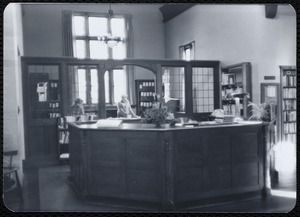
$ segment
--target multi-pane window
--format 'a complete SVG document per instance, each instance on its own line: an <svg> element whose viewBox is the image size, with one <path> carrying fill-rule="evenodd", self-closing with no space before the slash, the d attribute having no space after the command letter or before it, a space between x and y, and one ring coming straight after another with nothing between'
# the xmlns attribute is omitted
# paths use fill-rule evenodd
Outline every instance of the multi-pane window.
<svg viewBox="0 0 300 217"><path fill-rule="evenodd" d="M164 96L165 100L167 100L171 98L180 100L179 101L179 107L180 105L179 111L181 112L185 112L185 74L184 67L163 67L162 69L163 73L162 75L164 92Z"/></svg>
<svg viewBox="0 0 300 217"><path fill-rule="evenodd" d="M196 113L201 113L212 112L214 109L214 73L213 68L198 68L194 67L192 73L194 74L192 75L193 81L192 85L193 91L193 112Z"/></svg>
<svg viewBox="0 0 300 217"><path fill-rule="evenodd" d="M192 42L190 43L179 47L180 57L183 60L189 61L194 59L194 55L195 49L194 50L195 44L195 42Z"/></svg>
<svg viewBox="0 0 300 217"><path fill-rule="evenodd" d="M126 23L124 17L111 17L109 18L105 15L99 15L84 13L80 14L76 14L73 16L74 52L75 57L80 58L103 59L122 59L126 58ZM125 70L121 69L115 69L105 73L105 93L106 103L114 103L118 101L120 97L120 92L125 95L127 92L127 75ZM85 76L81 75L80 79L82 84L81 91L89 91L85 94L81 93L80 97L84 99L84 95L88 95L95 96L95 91L98 90L98 79L94 79L96 78L95 70L87 70ZM106 43L100 40L101 37L110 35L110 34L115 37L119 37L123 40L118 43L113 47L109 47ZM83 89L84 83L92 86L91 88ZM98 99L92 97L91 103L97 103ZM87 104L87 99L83 101Z"/></svg>
<svg viewBox="0 0 300 217"><path fill-rule="evenodd" d="M110 88L105 88L105 102L109 104L115 104L121 100L121 97L122 95L127 93L127 75L124 70L125 69L119 68L121 69L114 69L110 71L106 71L104 77L105 87L109 87ZM112 82L113 80L113 84L111 84Z"/></svg>
<svg viewBox="0 0 300 217"><path fill-rule="evenodd" d="M69 103L74 103L75 99L78 98L82 99L84 104L87 105L97 104L98 102L98 72L96 68L95 67L83 66L69 66L68 71L69 71L69 75L68 76L70 81L71 87L71 98L71 102Z"/></svg>

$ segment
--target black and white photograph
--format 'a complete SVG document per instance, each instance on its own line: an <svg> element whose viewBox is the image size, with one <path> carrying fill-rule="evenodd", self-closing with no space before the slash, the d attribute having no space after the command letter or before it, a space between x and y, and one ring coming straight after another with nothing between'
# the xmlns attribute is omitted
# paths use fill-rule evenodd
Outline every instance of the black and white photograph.
<svg viewBox="0 0 300 217"><path fill-rule="evenodd" d="M291 4L219 4L185 3L9 3L3 11L3 201L7 212L74 212L125 213L293 213L296 205L297 99L297 13Z"/></svg>

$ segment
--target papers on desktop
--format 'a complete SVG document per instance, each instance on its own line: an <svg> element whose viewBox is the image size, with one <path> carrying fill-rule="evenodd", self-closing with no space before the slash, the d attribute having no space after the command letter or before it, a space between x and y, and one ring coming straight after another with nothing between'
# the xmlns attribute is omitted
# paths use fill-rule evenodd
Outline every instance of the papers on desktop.
<svg viewBox="0 0 300 217"><path fill-rule="evenodd" d="M113 128L120 127L120 126L122 122L122 120L108 119L104 120L106 119L100 119L102 120L98 120L97 123L96 122L98 128L104 127L107 128L111 128L111 127Z"/></svg>

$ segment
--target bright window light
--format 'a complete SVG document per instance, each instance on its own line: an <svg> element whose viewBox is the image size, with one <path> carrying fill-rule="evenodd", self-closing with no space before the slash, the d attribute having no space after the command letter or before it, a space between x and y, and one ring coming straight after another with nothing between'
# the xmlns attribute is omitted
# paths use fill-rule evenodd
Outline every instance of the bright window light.
<svg viewBox="0 0 300 217"><path fill-rule="evenodd" d="M73 22L74 20L74 24L73 27L74 25L75 35L78 36L82 36L86 34L85 31L85 20L83 16L74 16Z"/></svg>
<svg viewBox="0 0 300 217"><path fill-rule="evenodd" d="M97 59L107 59L108 57L108 50L107 46L103 43L99 41L93 41L95 40L91 41L90 42L90 58Z"/></svg>
<svg viewBox="0 0 300 217"><path fill-rule="evenodd" d="M124 59L126 55L126 53L125 44L121 43L119 43L114 47L113 48L113 59Z"/></svg>
<svg viewBox="0 0 300 217"><path fill-rule="evenodd" d="M99 17L90 17L88 18L89 28L89 35L92 36L101 36L106 34L107 32L107 18Z"/></svg>
<svg viewBox="0 0 300 217"><path fill-rule="evenodd" d="M190 56L191 58L191 52L190 48L189 48L185 50L184 55L185 60L190 61L191 60Z"/></svg>
<svg viewBox="0 0 300 217"><path fill-rule="evenodd" d="M91 96L91 102L94 103L98 103L98 73L96 69L91 69Z"/></svg>
<svg viewBox="0 0 300 217"><path fill-rule="evenodd" d="M110 103L109 92L109 73L107 70L104 75L105 87L105 101L106 103Z"/></svg>
<svg viewBox="0 0 300 217"><path fill-rule="evenodd" d="M86 57L86 53L85 42L84 40L76 40L76 57L79 58L84 58Z"/></svg>
<svg viewBox="0 0 300 217"><path fill-rule="evenodd" d="M113 70L114 84L114 101L115 103L120 101L123 94L127 94L127 78L126 73L123 69Z"/></svg>
<svg viewBox="0 0 300 217"><path fill-rule="evenodd" d="M111 31L113 36L122 37L120 38L125 38L125 22L123 18L112 18L111 21Z"/></svg>
<svg viewBox="0 0 300 217"><path fill-rule="evenodd" d="M79 98L82 99L84 104L86 104L87 100L86 102L86 73L85 69L78 69L78 88Z"/></svg>

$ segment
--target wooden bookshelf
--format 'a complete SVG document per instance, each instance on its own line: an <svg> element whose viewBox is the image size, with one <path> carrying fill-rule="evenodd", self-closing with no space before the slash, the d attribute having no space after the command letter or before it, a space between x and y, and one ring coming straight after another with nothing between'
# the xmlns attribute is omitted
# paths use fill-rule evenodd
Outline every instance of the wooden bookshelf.
<svg viewBox="0 0 300 217"><path fill-rule="evenodd" d="M65 117L62 117L57 119L58 120L57 124L58 128L58 157L59 161L65 161L69 160L69 131L67 121Z"/></svg>
<svg viewBox="0 0 300 217"><path fill-rule="evenodd" d="M226 115L235 115L235 101L231 99L226 98L227 94L249 93L250 98L243 96L235 95L240 98L240 113L243 118L247 120L250 115L250 110L248 106L248 102L251 101L252 96L252 92L251 88L252 84L251 79L251 64L248 62L241 63L227 66L221 68L221 107Z"/></svg>
<svg viewBox="0 0 300 217"><path fill-rule="evenodd" d="M143 112L147 109L152 108L152 107L154 100L155 88L155 84L154 80L137 80L135 81L136 83L136 111L137 115L142 115Z"/></svg>
<svg viewBox="0 0 300 217"><path fill-rule="evenodd" d="M297 71L295 66L280 66L280 97L281 101L280 112L280 119L279 117L281 132L281 141L288 141L296 144L296 131L297 133L296 125L297 125L296 121L297 111L296 112L297 106L297 95L296 91L297 81Z"/></svg>

